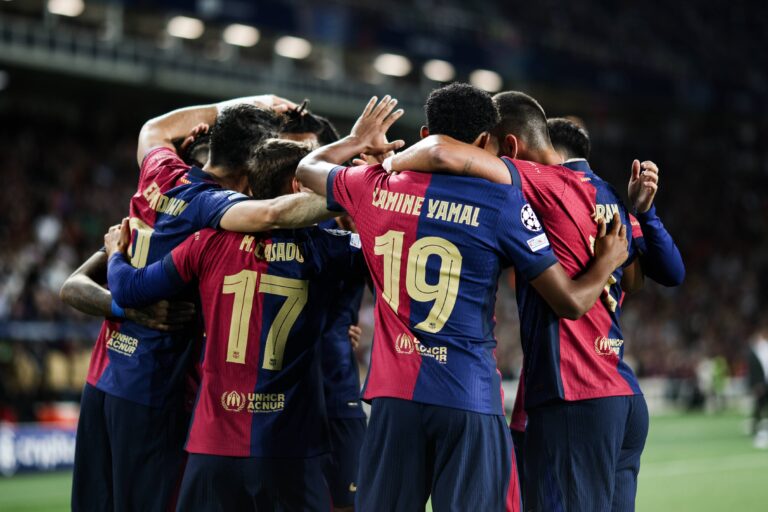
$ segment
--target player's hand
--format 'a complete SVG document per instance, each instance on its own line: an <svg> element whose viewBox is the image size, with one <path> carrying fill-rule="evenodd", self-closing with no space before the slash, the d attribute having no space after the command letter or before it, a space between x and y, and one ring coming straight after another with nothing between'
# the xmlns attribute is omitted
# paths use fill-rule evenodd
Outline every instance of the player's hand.
<svg viewBox="0 0 768 512"><path fill-rule="evenodd" d="M388 142L386 136L388 130L404 113L403 108L393 111L397 104L397 100L387 95L379 102L376 96L372 97L350 132L350 136L355 137L365 146L364 155L375 157L379 164L390 153L404 146L404 140Z"/></svg>
<svg viewBox="0 0 768 512"><path fill-rule="evenodd" d="M270 109L278 113L285 113L298 107L298 105L290 100L271 94L261 95L253 97L253 104L264 109Z"/></svg>
<svg viewBox="0 0 768 512"><path fill-rule="evenodd" d="M200 123L192 129L188 135L183 140L179 147L179 152L182 153L200 136L208 133L210 126L206 123Z"/></svg>
<svg viewBox="0 0 768 512"><path fill-rule="evenodd" d="M610 261L613 269L617 268L627 260L628 256L628 244L626 234L626 227L622 222L617 212L613 217L610 231L609 232L603 218L598 219L598 235L595 241L595 246L594 253L596 258L605 258Z"/></svg>
<svg viewBox="0 0 768 512"><path fill-rule="evenodd" d="M658 189L659 173L658 165L651 161L645 161L641 163L637 159L632 162L631 174L628 186L628 196L631 203L636 212L643 213L649 210L652 204Z"/></svg>
<svg viewBox="0 0 768 512"><path fill-rule="evenodd" d="M359 347L362 335L362 330L359 326L355 325L350 325L348 332L350 343L353 349L357 349Z"/></svg>
<svg viewBox="0 0 768 512"><path fill-rule="evenodd" d="M108 261L114 253L119 252L125 254L127 253L130 242L130 231L128 218L127 217L123 219L121 224L112 226L104 237L104 243Z"/></svg>
<svg viewBox="0 0 768 512"><path fill-rule="evenodd" d="M165 299L149 306L139 309L126 308L125 311L126 318L140 324L153 329L164 331L170 331L182 329L194 319L195 313L195 304L187 302L170 302Z"/></svg>

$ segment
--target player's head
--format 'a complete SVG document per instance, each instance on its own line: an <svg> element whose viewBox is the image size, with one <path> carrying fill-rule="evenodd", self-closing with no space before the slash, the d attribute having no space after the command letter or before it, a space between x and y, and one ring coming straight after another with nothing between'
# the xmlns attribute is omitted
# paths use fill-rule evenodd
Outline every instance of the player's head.
<svg viewBox="0 0 768 512"><path fill-rule="evenodd" d="M299 163L313 148L313 144L283 139L273 138L267 140L255 151L253 169L249 174L249 183L252 197L256 199L268 199L298 191L299 187L298 182L294 176Z"/></svg>
<svg viewBox="0 0 768 512"><path fill-rule="evenodd" d="M208 133L204 133L199 135L186 147L181 151L180 156L187 165L200 167L201 168L205 165L209 157L210 141L210 137Z"/></svg>
<svg viewBox="0 0 768 512"><path fill-rule="evenodd" d="M494 131L495 137L498 141L500 153L515 158L536 160L531 156L537 152L551 149L551 144L548 132L546 115L544 110L536 100L527 94L517 91L509 91L496 94L493 98L494 103L498 109L500 120Z"/></svg>
<svg viewBox="0 0 768 512"><path fill-rule="evenodd" d="M491 97L487 92L466 83L455 83L433 90L430 94L425 104L426 126L421 129L422 138L428 135L447 135L465 143L473 144L485 148L489 140L491 131L498 121L498 114Z"/></svg>
<svg viewBox="0 0 768 512"><path fill-rule="evenodd" d="M286 121L281 131L280 138L314 143L322 146L336 142L340 138L338 132L328 119L314 114L310 112L306 109L307 99L298 107L289 111L285 114Z"/></svg>
<svg viewBox="0 0 768 512"><path fill-rule="evenodd" d="M249 165L253 162L253 153L260 144L267 138L276 137L282 124L281 118L271 110L267 110L246 104L239 104L224 109L218 115L215 122L210 130L210 164L220 168L227 174L242 176L250 169Z"/></svg>
<svg viewBox="0 0 768 512"><path fill-rule="evenodd" d="M565 160L577 158L588 159L590 155L591 145L589 135L586 129L572 120L567 118L550 118L547 122L550 139L553 147L561 156Z"/></svg>

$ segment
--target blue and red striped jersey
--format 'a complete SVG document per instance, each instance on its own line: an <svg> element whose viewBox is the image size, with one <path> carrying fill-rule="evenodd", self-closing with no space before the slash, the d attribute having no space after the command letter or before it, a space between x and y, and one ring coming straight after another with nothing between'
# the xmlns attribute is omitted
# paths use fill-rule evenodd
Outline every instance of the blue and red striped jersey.
<svg viewBox="0 0 768 512"><path fill-rule="evenodd" d="M322 383L320 334L326 321L328 292L349 269L358 251L357 236L346 232L308 228L299 230L281 230L249 235L207 230L196 233L180 245L161 263L168 274L175 274L183 284L197 281L206 328L206 339L203 351L202 376L186 448L187 452L240 457L311 457L328 451L328 432Z"/></svg>
<svg viewBox="0 0 768 512"><path fill-rule="evenodd" d="M161 259L192 233L206 227L217 227L222 215L235 203L249 198L245 195L223 189L206 173L199 168L186 165L175 152L167 148L156 148L148 153L142 163L137 191L130 201L131 251L131 263L138 269ZM184 379L190 361L192 340L196 337L195 327L174 333L157 331L127 320L119 321L109 319L104 321L92 353L87 382L106 393L149 406L160 407L172 392L183 391Z"/></svg>
<svg viewBox="0 0 768 512"><path fill-rule="evenodd" d="M496 415L503 414L500 377L495 358L494 311L498 277L502 268L513 264L527 278L532 279L556 262L547 238L533 211L517 188L493 184L481 179L410 172L388 175L380 165L347 168L337 167L328 176L328 195L329 209L346 210L358 227L364 255L375 287L375 332L369 371L363 398L390 397Z"/></svg>
<svg viewBox="0 0 768 512"><path fill-rule="evenodd" d="M611 276L600 299L584 316L577 320L559 319L523 275L517 279L517 299L521 322L521 339L523 344L525 376L524 387L526 409L554 400L580 400L603 397L640 394L636 376L623 360L624 341L619 322L623 292L620 284L623 271L621 266ZM514 184L520 187L546 229L555 254L567 273L573 278L584 272L593 256L594 241L597 234L597 218L603 217L609 224L615 212L619 213L621 220L627 227L629 243L628 265L637 255L636 236L640 236L638 222L633 223L625 206L613 187L593 173L586 165L547 166L528 161L505 159L512 175Z"/></svg>

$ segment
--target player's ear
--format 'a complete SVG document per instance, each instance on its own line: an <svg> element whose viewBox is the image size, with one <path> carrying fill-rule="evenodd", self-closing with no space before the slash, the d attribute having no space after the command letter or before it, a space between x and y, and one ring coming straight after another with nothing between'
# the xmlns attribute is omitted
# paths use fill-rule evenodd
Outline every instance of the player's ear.
<svg viewBox="0 0 768 512"><path fill-rule="evenodd" d="M291 193L297 193L301 191L301 184L298 179L294 176L291 180Z"/></svg>
<svg viewBox="0 0 768 512"><path fill-rule="evenodd" d="M475 140L472 144L482 149L486 149L487 144L488 145L490 138L490 134L487 132L482 132Z"/></svg>
<svg viewBox="0 0 768 512"><path fill-rule="evenodd" d="M429 136L429 131L427 127L428 126L422 126L420 129L420 137L423 139Z"/></svg>
<svg viewBox="0 0 768 512"><path fill-rule="evenodd" d="M520 151L520 142L517 137L511 134L507 134L504 138L501 150L503 154L511 158L517 158L518 154Z"/></svg>

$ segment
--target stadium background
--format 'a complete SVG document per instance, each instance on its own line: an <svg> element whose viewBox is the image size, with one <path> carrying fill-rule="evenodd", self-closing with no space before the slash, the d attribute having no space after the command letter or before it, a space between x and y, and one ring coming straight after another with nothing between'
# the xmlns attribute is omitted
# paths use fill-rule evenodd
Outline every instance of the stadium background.
<svg viewBox="0 0 768 512"><path fill-rule="evenodd" d="M68 502L68 472L24 475L26 462L38 469L65 465L72 444L64 434L51 439L46 426L72 424L98 322L68 308L58 300L58 287L74 268L100 246L104 230L123 216L136 184L135 140L143 121L173 108L248 94L273 92L298 101L309 97L313 111L330 117L344 133L372 93L398 96L407 114L393 129L394 135L414 143L423 117L421 106L428 91L445 81L468 80L488 90L520 89L539 99L549 115L574 115L583 119L593 138L592 167L624 191L632 158L652 159L662 168L658 211L681 249L688 271L685 285L671 290L648 283L644 291L627 299L624 320L627 358L643 381L654 416L640 483L639 510L719 510L726 504L741 510L761 510L768 502L768 453L755 448L743 429L750 404L746 359L750 337L765 314L768 261L768 145L767 5L744 1L634 2L544 0L468 3L457 0L375 1L115 0L4 0L0 2L0 205L0 422L0 495L0 510L65 510ZM513 391L521 360L513 280L509 273L500 286L497 312L500 368ZM373 314L368 300L361 315L365 334L359 357L364 370Z"/></svg>

